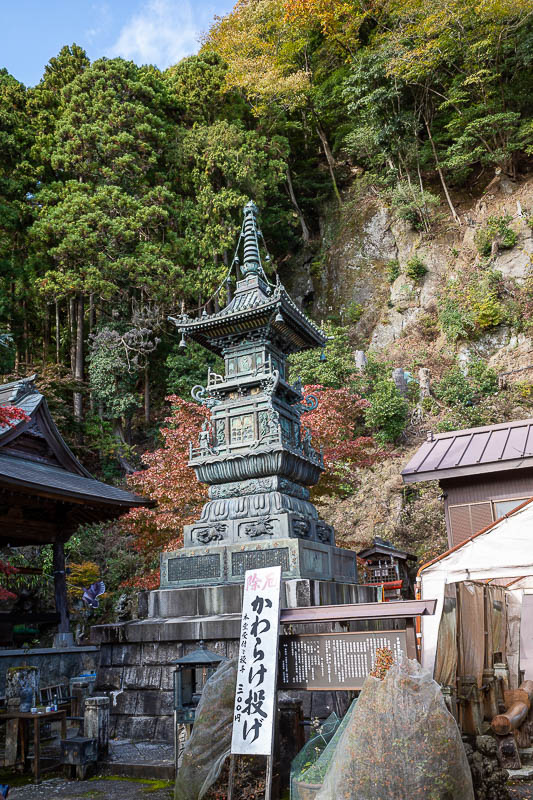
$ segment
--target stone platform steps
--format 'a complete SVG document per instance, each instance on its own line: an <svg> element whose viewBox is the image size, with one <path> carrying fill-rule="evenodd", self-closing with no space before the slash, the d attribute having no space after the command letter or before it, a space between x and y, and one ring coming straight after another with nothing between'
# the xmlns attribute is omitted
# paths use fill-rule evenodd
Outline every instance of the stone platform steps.
<svg viewBox="0 0 533 800"><path fill-rule="evenodd" d="M163 742L143 741L133 741L126 739L110 740L109 755L107 760L98 763L97 773L108 776L121 776L142 779L173 780L175 774L174 767L174 749L172 745Z"/></svg>

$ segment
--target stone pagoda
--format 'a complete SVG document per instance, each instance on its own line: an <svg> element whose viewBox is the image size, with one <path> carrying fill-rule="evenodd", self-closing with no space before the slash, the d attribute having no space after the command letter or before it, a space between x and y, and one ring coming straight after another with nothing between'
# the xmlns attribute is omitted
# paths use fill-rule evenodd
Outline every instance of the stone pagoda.
<svg viewBox="0 0 533 800"><path fill-rule="evenodd" d="M100 662L95 691L112 696L110 735L137 739L173 741L172 661L196 650L201 639L209 649L230 658L238 654L244 574L247 568L282 565L282 608L375 601L376 589L357 584L356 553L335 547L334 530L321 519L309 498L309 487L317 483L323 470L323 457L312 447L304 413L316 407L316 397L303 397L300 382L290 384L285 360L290 353L325 346L326 336L296 307L280 283L270 284L261 265L256 206L247 204L237 253L244 243L244 257L234 297L222 311L193 318L183 314L174 320L184 345L191 339L225 358L224 376L210 372L206 387L194 387L193 395L208 407L210 415L197 441L190 446L190 466L209 488L209 498L197 523L186 527L184 548L161 556L161 588L139 595L138 619L92 627L91 640L100 646ZM325 717L335 708L331 692L305 692L304 715Z"/></svg>
<svg viewBox="0 0 533 800"><path fill-rule="evenodd" d="M192 339L224 359L224 376L210 370L206 386L195 386L191 394L209 409L209 419L205 422L197 443L190 443L190 466L195 470L198 480L209 485L209 498L197 523L184 527L184 549L161 555L161 589L243 582L246 569L281 565L284 579L301 578L357 583L356 553L336 547L333 528L320 519L309 497L309 487L317 483L324 468L322 454L312 447L310 429L304 425L305 413L316 408L319 400L311 394L304 398L300 380L290 384L286 356L307 349L325 347L327 336L296 307L281 283L271 284L261 264L257 208L252 201L244 207L244 219L234 263L238 264L241 243L243 247L243 261L234 297L224 309L212 314L203 313L195 319L186 314L171 319L181 335L181 346Z"/></svg>

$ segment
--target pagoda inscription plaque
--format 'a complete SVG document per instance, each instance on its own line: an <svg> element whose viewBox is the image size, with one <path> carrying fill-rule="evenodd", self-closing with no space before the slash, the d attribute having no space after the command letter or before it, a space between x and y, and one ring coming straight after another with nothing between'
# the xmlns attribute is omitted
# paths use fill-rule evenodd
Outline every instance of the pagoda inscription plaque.
<svg viewBox="0 0 533 800"><path fill-rule="evenodd" d="M181 336L181 347L186 347L188 340L196 342L224 358L224 375L209 371L206 385L193 387L192 396L210 410L197 442L190 444L189 464L199 480L209 486L209 498L198 521L184 528L184 548L161 556L161 588L243 582L245 570L280 565L283 578L309 578L357 584L356 553L336 548L333 528L321 520L309 497L309 488L317 483L324 468L322 454L313 448L310 429L305 425L305 414L317 407L318 397L303 395L301 381L289 381L287 358L292 352L325 347L327 336L295 305L280 282L270 283L261 264L260 233L257 223L257 208L252 201L244 207L244 219L233 265L242 272L233 297L223 310L208 315L206 308L196 318L184 313L171 319ZM242 266L238 267L241 248L243 252Z"/></svg>

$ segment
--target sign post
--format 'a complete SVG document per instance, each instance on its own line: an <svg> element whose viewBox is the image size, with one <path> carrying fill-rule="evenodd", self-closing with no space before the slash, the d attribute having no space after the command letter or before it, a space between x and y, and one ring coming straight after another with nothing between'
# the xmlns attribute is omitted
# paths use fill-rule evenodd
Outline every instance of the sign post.
<svg viewBox="0 0 533 800"><path fill-rule="evenodd" d="M231 751L231 755L264 755L268 756L265 800L269 800L271 796L274 726L277 708L276 697L280 604L281 566L246 571L245 575L243 604Z"/></svg>

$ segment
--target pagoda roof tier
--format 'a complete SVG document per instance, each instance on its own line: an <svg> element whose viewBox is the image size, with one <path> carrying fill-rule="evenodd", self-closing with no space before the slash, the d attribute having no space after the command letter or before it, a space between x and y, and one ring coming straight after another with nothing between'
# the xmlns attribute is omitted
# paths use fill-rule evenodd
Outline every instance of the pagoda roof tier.
<svg viewBox="0 0 533 800"><path fill-rule="evenodd" d="M288 353L325 346L327 338L323 331L317 326L297 307L281 284L271 287L260 276L252 275L238 282L234 298L222 311L209 315L205 314L197 318L191 318L186 314L170 318L184 337L192 339L218 355L222 355L229 345L237 345L239 336L245 338L250 332L268 328L269 336L283 352Z"/></svg>

